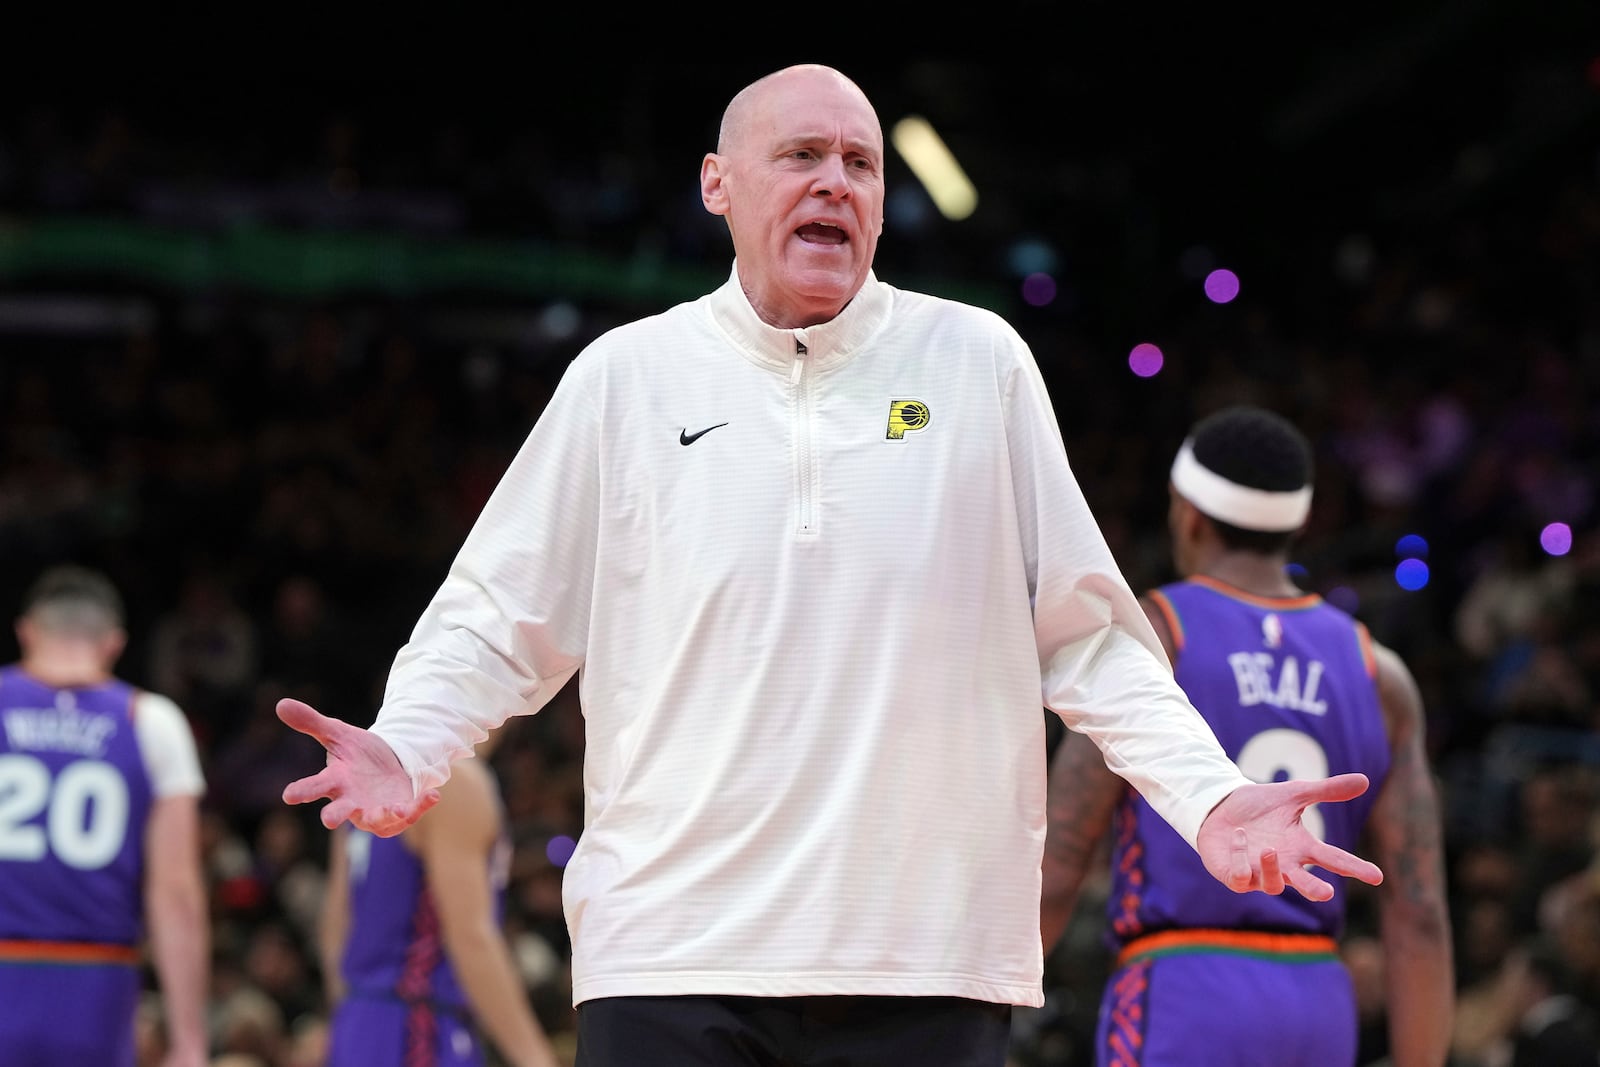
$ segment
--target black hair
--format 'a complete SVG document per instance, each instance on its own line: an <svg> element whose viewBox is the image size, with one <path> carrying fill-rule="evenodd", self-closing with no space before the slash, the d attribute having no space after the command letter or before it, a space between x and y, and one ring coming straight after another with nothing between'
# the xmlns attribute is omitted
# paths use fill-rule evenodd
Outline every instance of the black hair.
<svg viewBox="0 0 1600 1067"><path fill-rule="evenodd" d="M1251 405L1235 405L1216 411L1197 422L1191 432L1191 448L1196 460L1206 469L1238 485L1271 492L1293 492L1313 483L1313 455L1310 441L1291 421L1271 411ZM1245 530L1208 515L1225 545L1231 549L1270 554L1286 550L1298 532Z"/></svg>

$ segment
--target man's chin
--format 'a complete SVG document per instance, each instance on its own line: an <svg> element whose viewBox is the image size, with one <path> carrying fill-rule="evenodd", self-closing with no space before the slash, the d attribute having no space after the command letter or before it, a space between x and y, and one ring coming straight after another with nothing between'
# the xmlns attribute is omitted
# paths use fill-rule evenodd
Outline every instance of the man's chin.
<svg viewBox="0 0 1600 1067"><path fill-rule="evenodd" d="M842 263L837 265L803 267L789 272L786 279L791 292L802 299L819 304L833 303L842 307L859 289L864 280L864 275L856 273L854 263L847 266Z"/></svg>

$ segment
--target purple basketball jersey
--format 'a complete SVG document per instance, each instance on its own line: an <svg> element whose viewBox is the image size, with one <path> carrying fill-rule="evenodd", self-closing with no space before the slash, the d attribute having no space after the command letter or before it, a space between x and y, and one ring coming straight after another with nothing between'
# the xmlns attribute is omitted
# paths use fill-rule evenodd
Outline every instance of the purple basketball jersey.
<svg viewBox="0 0 1600 1067"><path fill-rule="evenodd" d="M132 724L133 687L117 680L89 689L55 689L37 681L13 665L0 671L0 795L7 799L0 811L0 939L135 945L142 937L144 829L152 801L151 785Z"/></svg>
<svg viewBox="0 0 1600 1067"><path fill-rule="evenodd" d="M1244 774L1255 781L1319 778L1346 772L1365 772L1372 785L1356 800L1308 809L1306 824L1328 843L1354 851L1368 813L1389 769L1390 751L1378 697L1370 642L1363 625L1314 594L1288 598L1259 598L1210 579L1199 578L1162 587L1151 594L1170 626L1176 652L1175 677ZM1181 928L1236 928L1339 936L1345 922L1344 880L1321 871L1336 889L1331 901L1313 902L1290 890L1278 896L1261 893L1236 894L1217 882L1204 868L1192 848L1132 790L1117 812L1113 830L1113 890L1108 906L1112 939L1119 945L1148 932Z"/></svg>
<svg viewBox="0 0 1600 1067"><path fill-rule="evenodd" d="M93 688L57 688L44 685L13 665L0 670L0 1004L0 1063L76 1063L129 1067L134 1064L134 1017L140 989L139 946L143 931L144 836L153 792L132 722L133 687L116 680Z"/></svg>
<svg viewBox="0 0 1600 1067"><path fill-rule="evenodd" d="M349 865L349 902L351 923L343 957L344 978L351 994L379 995L391 999L428 1001L440 1005L462 1008L466 1001L446 956L436 913L421 861L398 837L384 838L346 827L345 849Z"/></svg>

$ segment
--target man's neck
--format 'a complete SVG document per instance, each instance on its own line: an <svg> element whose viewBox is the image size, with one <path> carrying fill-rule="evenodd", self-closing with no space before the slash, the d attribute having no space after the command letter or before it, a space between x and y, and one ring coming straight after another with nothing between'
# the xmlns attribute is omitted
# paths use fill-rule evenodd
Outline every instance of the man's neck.
<svg viewBox="0 0 1600 1067"><path fill-rule="evenodd" d="M1289 597L1303 595L1305 591L1296 585L1287 574L1288 560L1282 556L1233 551L1220 554L1201 570L1203 574L1253 595L1269 597Z"/></svg>
<svg viewBox="0 0 1600 1067"><path fill-rule="evenodd" d="M55 688L83 688L102 684L110 679L111 675L95 658L87 656L56 654L35 654L25 656L20 663L21 668L31 677L48 686Z"/></svg>

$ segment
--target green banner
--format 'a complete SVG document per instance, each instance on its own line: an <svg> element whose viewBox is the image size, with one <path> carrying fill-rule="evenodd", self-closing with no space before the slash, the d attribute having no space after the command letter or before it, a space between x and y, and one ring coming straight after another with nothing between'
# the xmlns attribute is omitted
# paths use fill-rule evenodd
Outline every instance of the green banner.
<svg viewBox="0 0 1600 1067"><path fill-rule="evenodd" d="M637 257L630 259L602 256L530 242L423 238L379 232L323 232L254 226L205 231L164 228L126 220L67 217L60 218L0 219L0 282L112 279L184 291L230 290L306 299L369 295L487 294L542 299L598 298L663 305L697 297L724 282L727 268L711 270ZM1005 298L997 290L945 280L895 283L999 310Z"/></svg>

